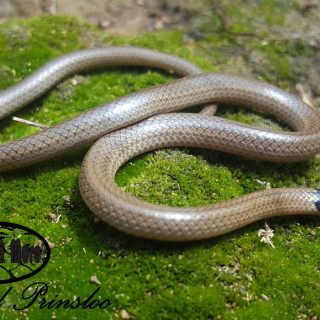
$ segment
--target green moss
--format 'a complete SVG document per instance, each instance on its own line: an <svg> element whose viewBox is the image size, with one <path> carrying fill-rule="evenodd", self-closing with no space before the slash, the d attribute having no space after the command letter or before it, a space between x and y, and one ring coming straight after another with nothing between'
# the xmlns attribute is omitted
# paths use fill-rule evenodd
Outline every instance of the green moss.
<svg viewBox="0 0 320 320"><path fill-rule="evenodd" d="M135 166L135 163L130 163L119 171L118 176L118 184L123 186L126 191L134 194L140 198L154 203L171 205L172 206L196 206L213 203L221 200L225 200L233 196L242 194L242 190L238 182L233 179L232 174L228 169L218 165L210 165L199 157L180 151L159 151L145 158L146 165L138 176L132 175L129 180L127 177L127 166ZM190 184L193 179L194 183Z"/></svg>
<svg viewBox="0 0 320 320"><path fill-rule="evenodd" d="M35 281L51 282L48 298L54 299L56 294L65 299L78 295L84 298L97 287L89 279L95 274L101 282L101 295L110 299L113 305L105 310L55 310L56 317L76 319L120 318L120 310L125 309L133 319L292 319L304 314L308 317L320 315L318 258L320 244L317 219L301 218L285 218L273 219L268 222L275 231L275 250L259 242L257 230L263 226L263 221L216 239L184 244L154 242L127 236L102 223L94 223L91 214L80 197L78 186L79 169L85 150L76 153L13 173L2 174L0 178L0 206L1 220L16 222L31 227L54 243L51 261L44 270L32 278L13 285L15 292L0 307L2 318L15 319L27 316L31 319L47 319L52 317L53 310L39 310L37 305L30 307L27 313L11 310L12 303L22 303L19 294L23 288ZM68 17L44 17L25 20L13 20L0 25L0 88L5 88L18 81L44 63L66 52L102 43L106 45L121 44L138 45L176 54L189 60L209 71L224 70L230 59L241 55L254 73L285 88L294 87L298 70L290 71L290 57L302 55L310 57L313 51L303 42L280 43L275 46L263 44L255 39L240 46L234 36L209 32L206 39L198 40L192 45L185 41L184 31L160 31L131 39L109 37L86 23ZM130 161L118 171L117 181L124 189L147 201L178 206L196 206L219 201L265 188L261 181L275 187L304 185L316 188L320 186L320 159L298 164L272 164L248 160L212 151L179 149L157 151ZM75 76L76 86L68 79L30 106L17 113L21 117L52 125L90 108L138 90L171 80L173 76L158 71L133 68L114 68L103 71L95 71ZM270 118L230 106L221 106L218 115L251 124L282 130L282 126ZM25 136L37 130L8 120L1 122L1 142ZM254 47L265 60L259 68L252 67L252 58L249 53ZM244 31L242 16L234 7L227 8L239 25L234 31ZM268 1L263 1L260 7L255 7L252 14L271 8ZM269 24L281 24L284 19L265 17ZM47 217L51 212L61 217L55 224ZM0 297L9 286L1 285ZM70 196L70 203L63 199Z"/></svg>

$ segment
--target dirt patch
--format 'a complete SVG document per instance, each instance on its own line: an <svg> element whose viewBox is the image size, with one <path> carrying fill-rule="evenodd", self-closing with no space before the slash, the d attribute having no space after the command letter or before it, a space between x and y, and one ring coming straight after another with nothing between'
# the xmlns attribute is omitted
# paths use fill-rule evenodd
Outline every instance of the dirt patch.
<svg viewBox="0 0 320 320"><path fill-rule="evenodd" d="M224 28L229 28L231 23L230 17L226 16L224 6L228 5L228 1L202 0L197 1L191 0L90 0L0 0L0 22L12 17L27 17L46 14L55 15L55 14L76 16L88 20L102 29L113 35L127 35L132 36L143 32L147 32L159 29L169 28L186 27L190 29L197 29L197 26L206 23L212 23L214 17L221 19ZM320 16L320 5L318 0L296 0L296 10L293 10L287 18L287 22L283 28L277 30L273 30L279 38L298 37L311 34L318 34L318 23ZM246 7L249 10L257 5L257 1L252 0L247 3L243 3L242 7Z"/></svg>
<svg viewBox="0 0 320 320"><path fill-rule="evenodd" d="M183 7L188 6L181 1L171 1L169 6L166 1L156 0L96 0L92 1L80 0L76 1L72 0L0 0L0 21L15 17L26 17L44 14L56 14L76 16L86 19L103 29L107 30L109 34L122 35L135 35L142 32L146 32L167 27L175 27L183 25L185 20L185 13Z"/></svg>

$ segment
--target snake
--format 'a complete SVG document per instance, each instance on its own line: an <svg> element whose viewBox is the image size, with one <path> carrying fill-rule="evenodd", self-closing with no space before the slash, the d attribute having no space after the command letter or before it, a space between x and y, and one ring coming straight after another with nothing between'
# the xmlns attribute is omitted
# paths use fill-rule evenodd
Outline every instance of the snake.
<svg viewBox="0 0 320 320"><path fill-rule="evenodd" d="M176 147L192 147L210 149L256 160L276 162L299 162L308 160L320 153L320 116L317 110L307 105L297 96L266 82L235 74L219 73L208 73L184 59L149 49L129 46L119 46L90 49L84 49L63 55L46 64L16 84L0 92L0 119L4 118L38 98L65 78L73 74L93 69L120 66L136 66L157 68L182 77L173 81L136 92L89 110L59 124L18 140L10 141L0 145L0 171L4 172L23 167L60 155L85 145L91 145L81 165L79 180L80 193L86 205L101 220L127 234L150 239L169 241L188 241L206 239L222 235L259 220L281 215L320 215L320 190L304 187L266 189L221 202L197 207L173 207L148 203L122 190L115 182L115 176L120 167L134 157L158 149ZM222 118L206 112L200 113L176 112L183 109L198 105L209 105L214 109L215 104L228 104L244 106L270 115L290 127L291 131L276 131L248 125Z"/></svg>

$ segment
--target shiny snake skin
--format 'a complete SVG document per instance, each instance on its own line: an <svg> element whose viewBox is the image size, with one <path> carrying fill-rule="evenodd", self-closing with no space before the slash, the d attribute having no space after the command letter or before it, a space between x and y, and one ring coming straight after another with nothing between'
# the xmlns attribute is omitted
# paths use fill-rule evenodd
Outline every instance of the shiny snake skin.
<svg viewBox="0 0 320 320"><path fill-rule="evenodd" d="M80 176L80 192L88 207L102 220L123 231L137 236L160 240L179 241L205 239L226 233L260 219L281 215L320 214L320 191L308 188L274 189L257 192L216 204L193 208L179 208L149 204L126 193L115 184L114 177L119 167L131 158L143 153L160 148L182 146L208 148L252 158L280 162L305 161L320 152L320 117L316 110L306 105L297 97L267 83L234 75L201 73L200 69L177 57L145 49L132 47L113 47L78 51L52 61L18 84L0 93L0 119L8 115L34 100L67 76L81 71L104 66L127 65L155 67L176 73L187 77L124 97L28 137L0 145L0 171L5 171L36 163L98 140L90 149L82 165ZM276 132L245 125L205 114L170 113L190 106L209 103L227 103L238 104L271 114L291 127L296 132Z"/></svg>

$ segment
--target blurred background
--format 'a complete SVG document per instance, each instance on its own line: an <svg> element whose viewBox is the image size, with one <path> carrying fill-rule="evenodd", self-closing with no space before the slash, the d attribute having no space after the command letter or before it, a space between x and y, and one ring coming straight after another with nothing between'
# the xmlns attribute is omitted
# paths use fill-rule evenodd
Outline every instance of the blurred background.
<svg viewBox="0 0 320 320"><path fill-rule="evenodd" d="M159 0L92 0L90 1L82 0L0 0L0 20L19 16L26 17L35 15L48 14L70 15L85 18L100 27L106 29L111 33L116 34L134 35L140 32L152 31L166 27L181 26L187 21L186 16L188 12L201 10L205 3L201 4L194 1L172 0L173 1Z"/></svg>
<svg viewBox="0 0 320 320"><path fill-rule="evenodd" d="M288 80L300 81L299 85L319 102L320 86L320 0L196 0L73 0L0 0L0 23L12 18L45 15L61 15L74 16L88 21L110 36L136 36L140 34L159 30L178 29L183 31L184 45L195 54L199 54L199 50L204 51L214 65L224 64L223 70L228 71L261 75L267 80L275 83L281 80ZM287 72L282 72L285 67L289 67ZM283 54L285 62L280 60ZM277 61L273 61L272 57L277 57Z"/></svg>
<svg viewBox="0 0 320 320"><path fill-rule="evenodd" d="M233 4L239 6L239 12L245 12L257 6L268 6L268 2L275 13L283 11L283 6L296 8L286 18L285 28L276 32L297 37L307 31L317 33L319 28L320 14L320 0L277 1L280 6L275 6L273 1L249 0L225 1L208 0L107 0L0 0L0 21L14 17L26 17L45 14L71 15L86 19L113 34L132 35L142 32L152 31L157 29L187 26L193 28L212 20L212 16L217 18L225 29L231 27L231 22L228 16L228 7ZM260 25L264 24L263 18L257 17L257 22L260 18ZM242 17L250 20L250 15Z"/></svg>

